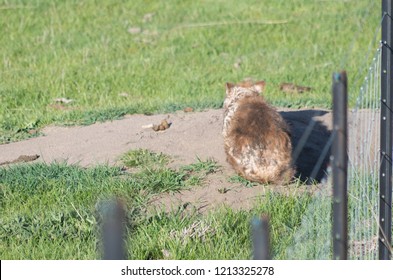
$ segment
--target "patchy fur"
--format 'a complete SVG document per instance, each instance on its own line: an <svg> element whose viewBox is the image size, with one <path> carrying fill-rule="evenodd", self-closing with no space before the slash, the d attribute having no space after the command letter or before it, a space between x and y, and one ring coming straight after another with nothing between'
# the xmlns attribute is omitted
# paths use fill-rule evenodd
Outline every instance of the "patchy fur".
<svg viewBox="0 0 393 280"><path fill-rule="evenodd" d="M293 167L291 158L292 150L289 127L278 112L267 104L262 96L258 95L264 90L265 84L263 81L258 83L244 82L236 85L229 83L226 84L226 98L224 102L224 122L223 126L224 146L228 161L240 175L249 180L264 183L270 183L281 184L288 183L292 178L295 172Z"/></svg>

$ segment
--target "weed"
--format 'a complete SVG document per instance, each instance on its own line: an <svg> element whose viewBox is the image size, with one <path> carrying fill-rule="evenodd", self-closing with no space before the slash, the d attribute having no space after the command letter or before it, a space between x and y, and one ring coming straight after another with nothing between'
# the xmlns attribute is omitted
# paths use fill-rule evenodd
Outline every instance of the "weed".
<svg viewBox="0 0 393 280"><path fill-rule="evenodd" d="M239 183L244 186L247 187L252 187L258 185L258 183L250 181L238 175L235 175L228 178L228 182L235 183Z"/></svg>
<svg viewBox="0 0 393 280"><path fill-rule="evenodd" d="M169 162L170 158L170 157L161 153L155 153L151 151L144 149L139 149L137 150L132 150L128 152L121 157L121 159L125 166L130 167L152 168L157 167L163 167Z"/></svg>
<svg viewBox="0 0 393 280"><path fill-rule="evenodd" d="M197 162L192 164L181 167L181 170L187 172L191 172L204 173L204 175L207 175L218 171L219 170L219 166L217 162L215 160L211 159L204 161L197 157Z"/></svg>

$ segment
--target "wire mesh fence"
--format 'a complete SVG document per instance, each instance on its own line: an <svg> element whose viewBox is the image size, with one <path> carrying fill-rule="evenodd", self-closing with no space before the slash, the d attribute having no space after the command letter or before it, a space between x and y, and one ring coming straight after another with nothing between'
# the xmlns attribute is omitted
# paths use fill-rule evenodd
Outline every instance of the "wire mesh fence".
<svg viewBox="0 0 393 280"><path fill-rule="evenodd" d="M348 138L348 231L348 259L369 260L378 259L379 203L379 177L381 162L380 149L381 88L381 46L375 53L361 88L357 91L355 90L351 93L356 95L356 106L348 111L348 123L349 127ZM332 245L332 175L329 167L326 172L326 178L320 186L320 190L316 193L303 218L300 229L295 234L292 245L287 248L287 259L329 259L333 258ZM327 141L325 148L330 146L331 142ZM330 137L335 137L334 132Z"/></svg>
<svg viewBox="0 0 393 280"><path fill-rule="evenodd" d="M372 62L367 75L356 99L356 106L350 112L349 134L350 134L348 149L349 162L348 175L349 217L349 244L350 258L355 259L377 259L378 255L378 222L379 200L378 198L380 158L379 160L380 142L380 99L381 95L380 84L381 48L378 48Z"/></svg>
<svg viewBox="0 0 393 280"><path fill-rule="evenodd" d="M351 91L356 97L356 106L348 111L349 126L348 149L348 207L349 259L378 259L378 225L379 197L380 133L381 67L381 47L376 51L366 77L359 91ZM332 184L331 171L328 167L326 174L326 179L320 186L320 190L316 193L303 218L301 226L295 235L293 243L287 250L287 259L332 259L332 202ZM327 141L325 148L329 148L332 141ZM331 138L335 137L333 132Z"/></svg>

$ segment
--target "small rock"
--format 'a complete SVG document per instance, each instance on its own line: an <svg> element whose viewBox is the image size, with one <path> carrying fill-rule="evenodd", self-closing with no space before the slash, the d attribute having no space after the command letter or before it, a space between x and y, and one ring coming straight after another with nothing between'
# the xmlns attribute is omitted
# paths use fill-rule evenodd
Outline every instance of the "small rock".
<svg viewBox="0 0 393 280"><path fill-rule="evenodd" d="M160 124L159 126L158 124L158 130L163 131L161 130L165 130L165 129L164 125Z"/></svg>
<svg viewBox="0 0 393 280"><path fill-rule="evenodd" d="M144 15L143 18L143 22L150 22L152 19L154 15L154 13L148 13Z"/></svg>
<svg viewBox="0 0 393 280"><path fill-rule="evenodd" d="M127 97L130 95L128 94L129 93L123 92L119 94L119 96L123 97Z"/></svg>
<svg viewBox="0 0 393 280"><path fill-rule="evenodd" d="M71 99L68 99L63 97L61 98L55 98L54 100L55 102L67 104L72 102L75 100Z"/></svg>
<svg viewBox="0 0 393 280"><path fill-rule="evenodd" d="M235 62L234 64L234 68L238 69L239 67L240 69L241 63L242 62Z"/></svg>
<svg viewBox="0 0 393 280"><path fill-rule="evenodd" d="M153 125L152 129L155 131L159 131L159 125Z"/></svg>
<svg viewBox="0 0 393 280"><path fill-rule="evenodd" d="M164 129L168 129L170 125L169 124L165 118L164 120L162 120L161 124Z"/></svg>
<svg viewBox="0 0 393 280"><path fill-rule="evenodd" d="M171 256L170 252L168 251L170 250L164 249L162 251L164 259L169 259Z"/></svg>
<svg viewBox="0 0 393 280"><path fill-rule="evenodd" d="M157 31L153 31L145 30L142 34L146 36L157 36L158 34L158 32Z"/></svg>
<svg viewBox="0 0 393 280"><path fill-rule="evenodd" d="M128 29L128 32L131 34L137 34L141 32L143 30L139 27L132 27Z"/></svg>

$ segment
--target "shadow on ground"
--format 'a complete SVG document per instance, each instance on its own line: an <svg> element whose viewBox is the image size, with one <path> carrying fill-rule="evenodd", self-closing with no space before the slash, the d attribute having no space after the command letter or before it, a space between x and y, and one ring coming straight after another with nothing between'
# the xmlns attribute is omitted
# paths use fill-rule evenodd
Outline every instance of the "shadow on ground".
<svg viewBox="0 0 393 280"><path fill-rule="evenodd" d="M330 154L330 147L327 151L325 155L321 155L330 138L331 132L325 123L329 123L327 119L331 119L331 115L329 111L321 110L301 110L297 111L292 111L280 112L284 119L287 121L291 128L291 137L293 148L293 154L298 177L299 175L302 181L312 182L314 180L320 182L325 176Z"/></svg>

